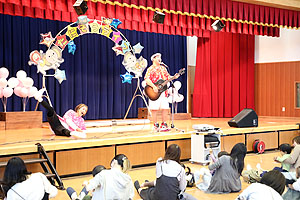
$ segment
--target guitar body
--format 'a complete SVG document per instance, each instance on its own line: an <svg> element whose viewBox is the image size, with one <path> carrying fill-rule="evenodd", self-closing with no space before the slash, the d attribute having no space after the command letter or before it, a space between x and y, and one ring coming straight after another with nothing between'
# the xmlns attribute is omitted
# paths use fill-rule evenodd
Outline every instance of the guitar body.
<svg viewBox="0 0 300 200"><path fill-rule="evenodd" d="M161 79L160 79L155 83L153 84L156 85L158 89L158 92L154 92L153 88L151 86L147 85L146 84L145 91L146 95L148 96L150 100L154 101L158 99L160 97L161 93L162 93L167 90L167 85L162 85L165 81Z"/></svg>
<svg viewBox="0 0 300 200"><path fill-rule="evenodd" d="M158 92L154 92L153 88L147 84L144 90L145 94L149 97L150 100L154 101L158 99L163 92L167 90L167 83L168 83L173 80L178 78L181 75L185 73L185 69L183 68L181 69L180 69L178 73L176 73L173 77L168 80L164 80L160 79L155 83L153 84L158 88Z"/></svg>

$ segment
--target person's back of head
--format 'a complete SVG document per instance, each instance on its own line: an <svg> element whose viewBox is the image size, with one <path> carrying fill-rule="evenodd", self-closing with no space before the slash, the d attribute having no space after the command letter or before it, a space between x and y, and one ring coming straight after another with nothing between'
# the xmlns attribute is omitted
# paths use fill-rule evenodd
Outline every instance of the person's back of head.
<svg viewBox="0 0 300 200"><path fill-rule="evenodd" d="M233 164L237 169L239 173L240 174L241 174L244 167L244 159L246 155L247 151L247 149L244 143L239 143L235 144L231 151L230 156L232 158Z"/></svg>
<svg viewBox="0 0 300 200"><path fill-rule="evenodd" d="M19 183L24 181L27 179L27 175L31 174L28 172L26 166L24 162L21 158L17 157L14 157L9 160L5 169L4 174L3 181L6 187L5 188L5 194L7 194L8 190L14 185L17 183Z"/></svg>
<svg viewBox="0 0 300 200"><path fill-rule="evenodd" d="M131 167L131 165L129 159L123 154L119 154L117 155L112 159L111 163L111 167L112 167L116 164L117 164L121 167L122 171L122 172L126 173Z"/></svg>
<svg viewBox="0 0 300 200"><path fill-rule="evenodd" d="M106 169L103 165L97 165L97 166L93 168L92 173L93 177L94 177L103 170Z"/></svg>
<svg viewBox="0 0 300 200"><path fill-rule="evenodd" d="M226 151L220 151L217 156L219 158L224 155L228 155L230 154Z"/></svg>
<svg viewBox="0 0 300 200"><path fill-rule="evenodd" d="M166 150L163 160L172 160L178 162L180 164L181 151L180 147L176 144L171 144L171 146L170 144Z"/></svg>
<svg viewBox="0 0 300 200"><path fill-rule="evenodd" d="M279 147L279 150L287 154L290 154L292 150L292 146L290 144L284 143L285 144L281 144Z"/></svg>
<svg viewBox="0 0 300 200"><path fill-rule="evenodd" d="M284 175L280 172L276 170L272 170L266 173L265 173L261 179L260 183L264 184L271 187L272 188L276 191L277 191L281 196L285 189L285 183L286 181Z"/></svg>
<svg viewBox="0 0 300 200"><path fill-rule="evenodd" d="M300 143L300 136L297 136L293 138L292 143L294 144L295 143L299 145Z"/></svg>

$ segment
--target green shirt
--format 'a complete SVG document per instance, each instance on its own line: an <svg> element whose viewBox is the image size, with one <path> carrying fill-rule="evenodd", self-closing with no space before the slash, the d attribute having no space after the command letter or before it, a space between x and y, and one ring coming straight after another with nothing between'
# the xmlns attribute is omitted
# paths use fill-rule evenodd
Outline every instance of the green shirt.
<svg viewBox="0 0 300 200"><path fill-rule="evenodd" d="M290 157L290 154L285 154L281 157L277 157L277 161L281 162L282 169L289 171L291 166L290 164L284 163L282 162L285 160L289 157Z"/></svg>

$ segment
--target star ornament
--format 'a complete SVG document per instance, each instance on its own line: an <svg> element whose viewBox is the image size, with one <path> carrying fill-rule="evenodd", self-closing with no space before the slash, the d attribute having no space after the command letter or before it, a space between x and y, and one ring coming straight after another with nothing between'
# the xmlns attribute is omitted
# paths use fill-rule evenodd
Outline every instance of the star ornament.
<svg viewBox="0 0 300 200"><path fill-rule="evenodd" d="M122 83L126 83L126 82L130 84L131 84L131 81L133 77L129 72L124 73L126 74L120 75L120 76L122 80Z"/></svg>
<svg viewBox="0 0 300 200"><path fill-rule="evenodd" d="M119 54L124 55L123 50L123 49L120 45L116 44L115 45L115 46L111 48L115 51L116 55L116 56L121 55Z"/></svg>
<svg viewBox="0 0 300 200"><path fill-rule="evenodd" d="M140 54L144 47L139 43L133 46L134 52L136 54Z"/></svg>
<svg viewBox="0 0 300 200"><path fill-rule="evenodd" d="M51 32L47 32L49 33L42 34L41 32L40 36L41 34L41 40L39 44L43 44L47 46L48 47L50 46L55 39L54 37L53 39Z"/></svg>
<svg viewBox="0 0 300 200"><path fill-rule="evenodd" d="M117 29L118 25L122 24L122 22L118 19L113 19L110 25Z"/></svg>
<svg viewBox="0 0 300 200"><path fill-rule="evenodd" d="M65 80L66 80L66 77L65 70L62 70L56 69L54 76L58 81L60 84Z"/></svg>
<svg viewBox="0 0 300 200"><path fill-rule="evenodd" d="M79 25L83 25L86 24L91 20L86 17L88 16L79 16L77 21L75 22Z"/></svg>
<svg viewBox="0 0 300 200"><path fill-rule="evenodd" d="M74 56L76 49L76 45L73 40L69 42L68 45L68 53L72 53Z"/></svg>

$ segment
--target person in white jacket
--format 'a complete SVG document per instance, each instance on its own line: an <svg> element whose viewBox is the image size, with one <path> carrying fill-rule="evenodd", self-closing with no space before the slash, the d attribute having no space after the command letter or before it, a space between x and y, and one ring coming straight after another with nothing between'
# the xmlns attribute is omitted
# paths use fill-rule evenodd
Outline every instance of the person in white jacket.
<svg viewBox="0 0 300 200"><path fill-rule="evenodd" d="M261 179L260 183L253 183L244 190L236 199L237 200L262 200L260 199L269 200L283 200L282 196L281 196L285 189L285 178L282 173L276 170L271 170L263 175L262 179Z"/></svg>
<svg viewBox="0 0 300 200"><path fill-rule="evenodd" d="M6 196L5 200L41 200L48 196L47 198L52 198L56 196L58 192L56 187L51 184L44 174L40 173L32 173L28 172L24 162L20 157L14 157L9 160L7 165L5 169L3 181L4 183L3 188L4 186L4 191Z"/></svg>
<svg viewBox="0 0 300 200"><path fill-rule="evenodd" d="M123 154L119 154L114 157L111 162L111 170L104 170L99 173L92 179L88 182L84 182L82 186L85 186L87 191L91 191L94 190L92 200L96 200L100 199L105 200L116 200L114 199L123 200L132 200L134 196L134 189L132 180L130 176L126 173L130 168L130 162L127 157Z"/></svg>

